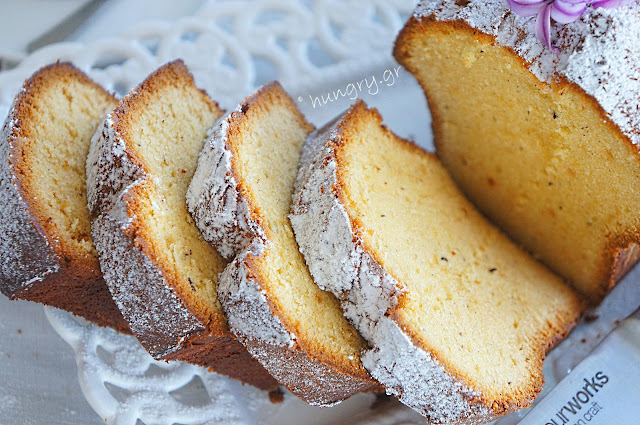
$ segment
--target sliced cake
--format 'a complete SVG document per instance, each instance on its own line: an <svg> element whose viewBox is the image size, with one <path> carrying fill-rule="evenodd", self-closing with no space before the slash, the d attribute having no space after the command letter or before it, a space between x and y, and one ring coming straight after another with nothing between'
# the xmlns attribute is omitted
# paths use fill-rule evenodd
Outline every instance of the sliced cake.
<svg viewBox="0 0 640 425"><path fill-rule="evenodd" d="M110 94L69 63L58 63L41 68L25 82L15 99L0 135L0 250L2 257L0 267L0 291L10 298L19 298L42 303L69 311L102 326L108 326L120 331L128 331L128 326L113 301L101 274L96 251L91 238L89 213L87 209L85 164L92 135L108 111L117 105L117 100Z"/></svg>
<svg viewBox="0 0 640 425"><path fill-rule="evenodd" d="M109 288L131 329L146 349L157 359L182 360L204 366L264 389L274 388L277 383L231 334L216 294L218 275L227 264L201 236L186 208L185 196L208 130L223 113L206 93L196 87L191 75L181 60L163 65L123 99L107 117L93 139L87 165L88 202L92 217L92 233Z"/></svg>
<svg viewBox="0 0 640 425"><path fill-rule="evenodd" d="M294 183L304 139L313 129L281 86L276 82L266 85L218 123L200 155L198 166L189 190L187 200L190 212L203 235L228 259L234 259L220 276L218 294L232 331L251 353L275 377L293 393L313 405L328 406L341 401L356 393L380 388L361 364L360 353L367 345L344 317L336 298L315 285L299 251L288 219Z"/></svg>
<svg viewBox="0 0 640 425"><path fill-rule="evenodd" d="M580 19L568 25L554 25L552 33L556 50L547 49L536 37L533 27L535 18L523 18L512 12L504 0L473 0L461 2L429 0L422 2L397 39L394 53L397 60L416 76L426 93L432 114L437 154L463 192L491 219L513 238L558 273L567 278L594 303L598 302L617 281L637 262L640 255L640 110L637 105L640 94L639 62L640 54L640 3L634 1L623 7L610 9L588 7Z"/></svg>
<svg viewBox="0 0 640 425"><path fill-rule="evenodd" d="M528 406L543 386L542 364L546 351L572 328L583 309L579 296L558 277L526 254L477 212L457 188L438 160L412 143L399 138L382 125L380 115L360 101L336 121L308 137L294 192L291 221L300 249L317 284L338 296L345 314L371 346L362 356L363 365L393 395L428 418L431 424L477 424Z"/></svg>

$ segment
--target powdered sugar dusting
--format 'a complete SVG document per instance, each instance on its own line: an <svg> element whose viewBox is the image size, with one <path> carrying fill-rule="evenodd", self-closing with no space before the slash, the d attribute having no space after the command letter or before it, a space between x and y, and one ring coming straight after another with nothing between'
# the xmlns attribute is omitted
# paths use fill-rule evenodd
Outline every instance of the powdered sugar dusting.
<svg viewBox="0 0 640 425"><path fill-rule="evenodd" d="M121 219L128 216L126 202L121 196L110 210L95 218L92 223L92 232L106 281L119 309L130 325L131 329L148 352L156 358L163 358L178 350L187 337L205 330L205 326L190 313L165 283L163 277L158 269L142 251L139 247L135 246L126 232L132 221ZM140 308L141 304L145 304L145 308Z"/></svg>
<svg viewBox="0 0 640 425"><path fill-rule="evenodd" d="M200 230L204 238L209 242L227 259L235 258L220 275L218 289L219 298L227 316L233 333L240 338L257 339L269 344L292 347L296 338L271 312L265 297L256 283L248 277L245 260L250 255L260 256L268 243L265 233L258 222L252 218L248 201L240 192L232 164L232 153L228 145L227 134L229 126L234 114L242 113L239 107L220 118L212 128L210 138L205 144L199 156L197 167L187 193L187 205L196 225Z"/></svg>
<svg viewBox="0 0 640 425"><path fill-rule="evenodd" d="M304 154L296 181L290 219L301 252L305 257L310 271L318 286L333 293L339 298L346 317L351 321L367 341L371 341L375 336L375 324L386 312L397 304L397 297L403 290L401 284L383 270L363 248L360 240L355 237L349 218L343 206L331 192L337 183L336 174L336 163L333 159L333 152L327 142L338 138L335 128L339 120L312 134L307 138L304 150ZM359 280L366 281L368 285L360 291L353 291Z"/></svg>
<svg viewBox="0 0 640 425"><path fill-rule="evenodd" d="M445 424L484 424L496 418L492 412L481 404L471 402L476 397L480 397L480 393L463 384L447 373L431 354L417 347L394 321L387 317L382 317L376 325L376 333L386 337L377 339L374 348L364 353L362 362L372 374L387 385L388 393L398 396L402 402L427 417L432 423ZM425 400L429 400L429 404L425 406Z"/></svg>
<svg viewBox="0 0 640 425"><path fill-rule="evenodd" d="M173 74L171 78L185 78L184 84L194 84L182 61L173 61L160 68L123 99L119 107L110 113L95 137L87 163L90 208L92 215L92 233L110 291L138 339L154 357L172 360L183 360L208 367L263 389L272 389L278 384L231 335L217 299L204 299L197 294L191 296L188 288L183 293L177 281L182 278L192 284L192 291L197 291L188 276L182 275L176 264L167 264L158 259L156 237L147 233L148 226L152 224L146 214L148 204L157 216L168 215L168 202L163 196L161 176L149 167L128 135L131 123L127 119L127 114L137 110L142 90L154 91L165 76ZM185 123L184 130L188 130L189 123ZM205 286L215 284L204 281Z"/></svg>
<svg viewBox="0 0 640 425"><path fill-rule="evenodd" d="M155 183L140 166L135 163L125 149L125 142L115 129L114 117L112 111L97 130L92 140L87 163L87 187L89 208L92 213L92 234L105 278L114 299L134 333L149 352L156 358L163 358L179 350L187 338L204 331L207 326L188 311L176 294L172 291L157 267L134 241L130 233L137 217L130 212L127 201L130 194L137 186Z"/></svg>
<svg viewBox="0 0 640 425"><path fill-rule="evenodd" d="M87 198L89 210L93 215L103 210L108 210L116 202L119 195L130 185L145 178L150 178L139 164L135 163L126 151L125 143L121 136L116 132L113 112L110 112L92 138L86 164L87 186Z"/></svg>
<svg viewBox="0 0 640 425"><path fill-rule="evenodd" d="M483 423L493 418L492 412L477 400L480 394L454 378L427 352L416 345L388 315L398 303L398 297L403 291L402 285L383 269L363 247L362 242L352 228L347 212L333 189L337 184L335 152L332 145L340 140L339 119L308 137L294 192L290 219L301 251L317 284L335 294L340 300L345 315L356 327L373 348L363 354L363 364L376 379L386 387L388 393L398 396L401 401L436 423Z"/></svg>
<svg viewBox="0 0 640 425"><path fill-rule="evenodd" d="M221 303L227 315L232 332L240 339L256 339L268 344L293 348L295 343L295 335L287 329L282 323L271 311L263 291L255 281L249 277L250 272L247 268L246 260L248 256L259 256L264 252L265 248L264 242L259 239L255 239L251 246L235 258L220 275L218 292Z"/></svg>
<svg viewBox="0 0 640 425"><path fill-rule="evenodd" d="M640 144L640 107L637 102L640 97L640 22L640 3L635 1L624 7L610 9L589 7L580 19L572 23L552 28L552 37L560 50L553 52L544 46L535 36L534 17L524 18L513 13L504 0L471 0L467 2L456 2L445 0L425 0L420 3L413 14L417 18L432 17L438 20L463 20L473 27L495 37L499 44L513 49L528 65L533 74L545 82L562 79L576 84L599 103L608 116L634 144Z"/></svg>
<svg viewBox="0 0 640 425"><path fill-rule="evenodd" d="M3 126L0 136L0 252L3 258L0 264L0 290L9 297L13 296L15 292L28 287L33 283L40 281L59 270L59 263L49 242L39 231L30 214L24 201L19 187L13 175L11 148L14 139L18 137L20 124L16 116L15 105L20 98L20 94L15 98L14 103Z"/></svg>
<svg viewBox="0 0 640 425"><path fill-rule="evenodd" d="M311 405L316 406L330 407L359 392L370 390L373 385L371 381L344 373L332 366L314 358L314 356L298 346L296 338L272 311L263 291L255 280L250 277L250 271L247 267L246 260L248 256L260 256L268 247L259 239L255 239L249 248L243 251L225 270L220 276L218 293L232 331L254 357L283 385L290 391Z"/></svg>
<svg viewBox="0 0 640 425"><path fill-rule="evenodd" d="M232 115L240 112L236 110L228 113L216 122L212 128L210 137L204 146L199 156L197 168L187 192L187 206L197 226L205 239L215 247L225 259L230 260L240 251L248 246L256 235L264 236L264 232L258 223L252 219L248 203L245 198L239 195L239 188L231 165L232 153L227 147L227 132Z"/></svg>
<svg viewBox="0 0 640 425"><path fill-rule="evenodd" d="M247 261L250 257L264 257L273 246L260 222L252 217L252 208L240 189L233 165L233 155L228 138L228 129L244 110L240 106L217 122L199 157L198 166L187 195L187 204L196 224L206 239L229 258L238 255L219 277L218 296L228 319L231 331L274 377L296 395L312 405L331 406L359 392L371 389L375 384L372 380L350 375L341 369L317 359L313 352L308 352L299 345L295 335L272 309L262 286L249 267Z"/></svg>

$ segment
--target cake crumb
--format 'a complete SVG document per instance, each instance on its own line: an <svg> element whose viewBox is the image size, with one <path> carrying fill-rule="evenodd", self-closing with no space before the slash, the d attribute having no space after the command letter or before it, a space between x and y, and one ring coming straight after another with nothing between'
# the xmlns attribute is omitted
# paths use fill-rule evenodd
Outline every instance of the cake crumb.
<svg viewBox="0 0 640 425"><path fill-rule="evenodd" d="M269 399L271 403L276 404L282 403L284 400L284 393L280 387L269 392Z"/></svg>
<svg viewBox="0 0 640 425"><path fill-rule="evenodd" d="M599 318L599 315L597 313L593 312L587 312L589 313L585 314L584 319L585 323L591 323L595 321Z"/></svg>

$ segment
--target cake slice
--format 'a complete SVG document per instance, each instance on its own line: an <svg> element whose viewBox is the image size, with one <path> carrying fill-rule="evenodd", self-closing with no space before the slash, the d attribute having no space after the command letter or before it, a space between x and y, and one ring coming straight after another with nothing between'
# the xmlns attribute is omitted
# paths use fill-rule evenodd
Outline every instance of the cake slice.
<svg viewBox="0 0 640 425"><path fill-rule="evenodd" d="M231 334L216 294L218 275L227 264L201 236L186 208L185 196L208 130L223 113L205 92L198 89L185 65L179 60L163 65L125 97L107 117L93 139L87 165L88 202L92 217L92 232L106 280L113 296L133 332L147 350L157 359L182 360L204 366L264 389L274 388L278 384Z"/></svg>
<svg viewBox="0 0 640 425"><path fill-rule="evenodd" d="M360 352L367 345L343 316L336 298L315 286L296 244L288 218L294 181L304 140L314 127L308 123L279 83L273 82L263 87L218 123L200 155L197 169L189 189L187 199L189 209L204 237L229 259L234 259L220 276L218 294L233 333L279 382L300 398L313 405L330 406L356 393L380 388L361 364Z"/></svg>
<svg viewBox="0 0 640 425"><path fill-rule="evenodd" d="M25 82L15 99L0 135L0 248L2 259L0 266L0 291L10 298L19 298L42 303L69 311L102 326L108 326L127 333L128 327L112 299L101 274L97 255L91 238L89 213L87 208L84 164L88 153L91 137L107 112L117 105L117 100L110 94L69 63L58 63L41 68Z"/></svg>
<svg viewBox="0 0 640 425"><path fill-rule="evenodd" d="M363 366L393 395L428 418L431 424L477 424L528 406L543 386L542 364L546 351L573 327L583 307L579 296L559 278L528 256L480 215L460 192L437 159L410 142L399 138L382 125L380 115L360 101L332 124L308 137L294 192L291 221L300 249L317 284L337 295L347 318L353 323L372 348L362 355Z"/></svg>
<svg viewBox="0 0 640 425"><path fill-rule="evenodd" d="M426 92L432 115L437 154L460 188L484 213L514 239L555 271L566 278L593 303L598 303L609 290L640 259L640 110L637 103L640 98L640 2L630 2L628 6L612 9L588 7L583 17L569 25L554 25L553 39L558 51L551 51L536 39L532 18L522 18L512 12L505 1L472 0L463 2L430 0L422 2L397 39L394 54L398 61L414 74Z"/></svg>

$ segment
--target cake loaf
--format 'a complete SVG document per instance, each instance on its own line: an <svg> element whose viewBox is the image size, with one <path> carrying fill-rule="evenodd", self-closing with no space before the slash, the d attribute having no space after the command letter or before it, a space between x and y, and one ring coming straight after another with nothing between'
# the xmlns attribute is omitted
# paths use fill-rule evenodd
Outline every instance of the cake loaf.
<svg viewBox="0 0 640 425"><path fill-rule="evenodd" d="M69 63L57 63L40 69L25 82L15 99L0 135L0 250L2 257L0 267L0 289L5 296L43 303L69 311L102 326L108 326L120 331L128 332L128 326L113 301L101 274L97 255L91 238L89 213L87 207L84 164L88 153L91 137L107 112L117 105L117 99Z"/></svg>
<svg viewBox="0 0 640 425"><path fill-rule="evenodd" d="M437 154L463 192L490 218L514 239L558 273L565 277L594 303L599 302L612 286L637 262L640 255L640 108L640 3L633 1L626 6L612 9L588 7L581 18L568 25L553 25L551 33L555 49L549 49L535 37L534 19L517 16L503 0L473 0L461 2L428 0L420 4L397 39L394 54L398 61L414 74L424 88L433 117L433 128Z"/></svg>
<svg viewBox="0 0 640 425"><path fill-rule="evenodd" d="M88 200L92 218L92 233L110 291L131 328L144 347L157 359L182 360L204 366L264 389L275 388L277 383L231 334L216 294L218 275L227 264L201 236L186 208L185 196L208 130L223 113L205 92L198 89L185 65L179 60L163 65L125 97L107 117L93 139L87 163Z"/></svg>
<svg viewBox="0 0 640 425"><path fill-rule="evenodd" d="M296 244L288 218L301 150L306 137L314 127L308 123L278 82L266 85L228 114L215 126L211 139L204 145L187 197L189 209L203 235L231 262L220 276L218 294L232 331L255 358L259 360L273 376L293 393L312 405L331 406L359 392L380 388L360 362L360 353L367 345L344 317L337 301L333 295L318 288L314 283Z"/></svg>
<svg viewBox="0 0 640 425"><path fill-rule="evenodd" d="M466 200L437 159L415 145L394 135L382 125L380 115L360 101L338 120L308 137L294 192L291 221L300 249L317 284L339 297L344 313L370 345L361 358L366 369L392 394L436 424L480 424L529 405L543 386L542 364L546 351L573 327L583 307L580 297L559 278L524 252L492 225Z"/></svg>

